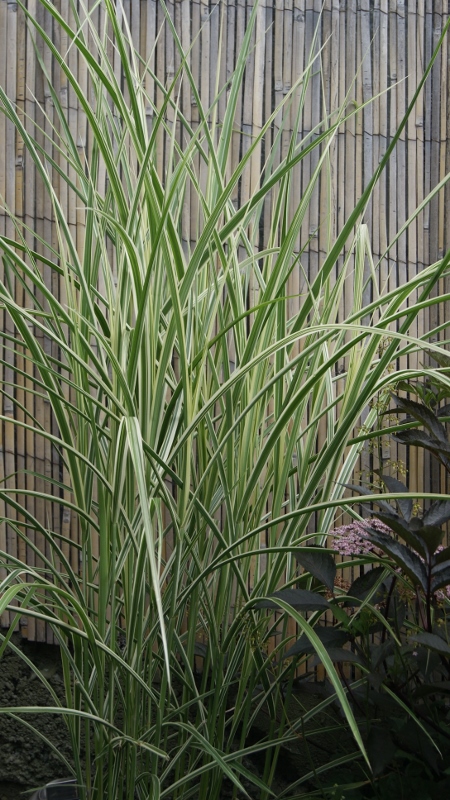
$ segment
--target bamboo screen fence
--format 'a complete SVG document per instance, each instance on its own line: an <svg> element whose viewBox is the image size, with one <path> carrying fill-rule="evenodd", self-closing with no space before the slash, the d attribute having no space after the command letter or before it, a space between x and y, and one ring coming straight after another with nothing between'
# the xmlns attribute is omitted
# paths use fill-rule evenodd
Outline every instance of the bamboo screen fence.
<svg viewBox="0 0 450 800"><path fill-rule="evenodd" d="M326 185L318 183L297 246L305 249L301 264L310 277L318 273L330 224L332 236L341 227L380 160L407 107L449 14L447 0L261 0L250 58L237 114L230 168L242 157L252 137L301 74L312 47L314 31L319 30L316 48L324 46L322 54L323 76L313 75L300 127L305 135L322 119L324 111L341 105L348 91L349 106L355 108L373 96L381 95L342 127L331 149L333 217L324 221ZM375 259L384 253L388 242L420 202L450 169L448 79L450 48L447 40L390 162L377 185L365 218ZM219 86L230 76L254 0L166 0L167 7L186 50L194 40L189 61L205 108L214 94L218 70ZM23 12L15 0L0 0L0 83L15 103L29 126L40 126L42 146L49 146L44 136L56 122L51 97L38 64ZM15 229L5 207L41 238L55 243L50 202L25 156L23 142L0 113L0 232L14 238ZM441 192L400 238L381 264L380 281L403 282L440 257L448 246L445 192ZM45 481L32 475L39 473L59 480L60 461L51 445L6 422L0 430L0 480L19 494L32 484L36 491L48 491ZM170 83L180 61L159 0L122 0L134 41L162 84ZM48 404L23 391L23 377L18 370L31 370L27 361L12 363L10 351L4 349L5 366L0 366L4 416L24 418L23 404L47 430L54 425ZM63 74L43 50L46 68L66 110L71 132L80 149L90 148L86 121ZM76 539L76 522L67 511L61 521L52 504L32 499L34 514L58 531ZM81 251L84 233L83 214L66 188L60 199L66 211L73 237ZM433 477L421 453L410 458L409 479L412 487L429 486ZM62 54L67 51L67 42L55 29L38 0L23 0L48 33L54 36ZM293 184L293 203L301 195L319 155L315 149L296 171ZM259 179L260 165L255 157L246 172L234 202L244 202ZM25 544L2 522L0 526L0 547L24 558ZM87 74L72 47L66 56L86 93L90 91ZM199 113L189 93L181 87L182 112L195 128ZM188 239L195 237L195 211L187 201L183 235ZM102 2L86 2L100 31L105 22ZM146 89L157 105L162 102L157 83L148 76ZM69 0L56 0L61 13L74 23ZM301 293L301 270L291 278L290 295ZM164 171L165 142L160 138L157 169ZM26 632L30 638L44 639L49 633L30 626ZM285 152L291 133L286 127L280 138L280 153ZM345 313L352 307L352 285L346 286ZM278 117L268 135L270 145L280 129ZM434 326L443 320L422 318L418 326ZM16 301L24 302L22 286L17 286ZM219 103L219 117L224 114L225 94ZM12 334L8 320L2 318L3 329ZM53 170L54 187L60 186L57 170ZM219 51L219 31L223 24L223 45ZM152 111L148 109L148 125L152 124ZM295 97L290 112L295 115ZM6 514L2 504L0 519Z"/></svg>

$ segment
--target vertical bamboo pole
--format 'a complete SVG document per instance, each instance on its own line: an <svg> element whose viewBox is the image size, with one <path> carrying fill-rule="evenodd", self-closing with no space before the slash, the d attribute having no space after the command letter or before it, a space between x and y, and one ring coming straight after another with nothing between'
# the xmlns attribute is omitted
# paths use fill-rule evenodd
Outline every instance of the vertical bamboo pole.
<svg viewBox="0 0 450 800"><path fill-rule="evenodd" d="M372 102L372 149L373 155L372 168L372 172L375 170L380 160L380 99L378 96L380 89L380 71L378 67L380 60L380 0L375 0L373 10L373 27L375 31L372 46L372 56L374 67L372 74L372 87L375 98ZM371 238L372 249L375 259L380 253L380 215L378 212L380 200L380 183L378 180L373 190L372 201ZM380 272L377 279L380 284ZM373 209L377 210L376 214Z"/></svg>
<svg viewBox="0 0 450 800"><path fill-rule="evenodd" d="M7 0L0 0L0 85L6 86L7 62ZM0 113L0 197L6 197L6 166L7 162L6 143L6 116ZM5 520L7 508L3 499L0 502L0 550L7 551L7 533ZM5 464L6 458L5 449L6 445L5 436L5 427L3 422L0 426L0 479L2 486L5 476ZM4 209L0 207L0 234L5 234L6 218ZM9 623L9 612L4 612L0 617L0 624L6 627ZM5 319L5 312L1 309L0 316L1 331L4 331ZM4 371L3 364L0 364L0 379L3 386L4 380ZM6 570L0 566L0 581L6 576ZM1 337L1 356L3 360L5 340ZM5 414L5 402L9 399L2 396L2 413ZM0 275L3 280L3 265L0 260Z"/></svg>
<svg viewBox="0 0 450 800"><path fill-rule="evenodd" d="M312 48L313 44L314 24L314 0L306 0L304 30L305 41L304 48L304 68L306 69L311 60L313 53ZM303 138L311 133L312 123L312 98L311 85L310 83L305 95L303 114L302 134ZM315 233L317 225L317 220L311 219L311 207L309 203L303 218L301 230L301 243L303 247L305 246L311 236ZM302 172L302 196L306 193L311 176L311 165L312 155L308 154L301 162ZM311 244L307 248L304 256L302 260L306 273L308 281L311 279L310 270Z"/></svg>
<svg viewBox="0 0 450 800"><path fill-rule="evenodd" d="M430 93L431 97L431 122L430 131L431 135L430 150L430 178L431 188L439 182L440 162L440 127L441 105L441 66L444 52L440 49L432 70ZM430 204L429 249L429 263L435 263L439 258L439 196L435 196ZM436 0L432 5L432 50L436 49L442 30L443 0ZM432 459L432 485L438 492L443 490L442 478L445 473L438 463L436 459ZM432 305L429 311L429 330L433 331L440 323L440 309L439 305ZM434 290L432 295L437 296L444 288L442 279ZM432 336L433 340L441 338L439 334Z"/></svg>
<svg viewBox="0 0 450 800"><path fill-rule="evenodd" d="M337 41L336 64L336 79L335 94L338 108L342 108L346 97L346 80L345 63L346 41L345 37L346 29L346 17L344 7L339 2L338 9L333 9L334 13L335 36ZM339 127L336 138L335 174L335 226L337 231L341 229L345 222L345 184L341 177L345 168L345 147L346 139L345 128L343 124ZM339 275L343 268L344 256L339 254L336 267L336 275ZM341 294L338 312L338 320L344 319L344 302ZM345 370L345 362L337 365L336 370L338 375ZM337 393L341 393L344 388L344 382L340 380L337 384ZM340 412L340 404L337 408L337 416Z"/></svg>
<svg viewBox="0 0 450 800"><path fill-rule="evenodd" d="M250 49L251 54L247 62L244 79L243 93L242 120L241 155L242 160L250 147L252 139L252 124L253 110L252 103L247 101L252 95L254 83L255 63L253 49L255 45L255 30L253 29L251 44ZM248 162L242 174L241 185L241 195L240 199L241 205L246 203L250 196L250 184L251 166ZM244 25L247 25L252 9L252 4L251 0L247 0L246 8L247 14Z"/></svg>
<svg viewBox="0 0 450 800"><path fill-rule="evenodd" d="M252 141L260 135L263 124L264 100L264 89L265 45L266 11L265 2L261 2L258 7L255 31L254 67L252 97L253 102L252 107ZM261 143L259 143L252 156L250 168L250 190L253 195L260 186L261 180ZM255 233L255 240L258 244L259 235Z"/></svg>
<svg viewBox="0 0 450 800"><path fill-rule="evenodd" d="M6 88L7 73L7 0L0 0L0 85ZM6 168L7 162L6 139L6 116L3 114L0 115L0 197L6 198ZM6 215L2 204L0 211L0 234L5 234ZM3 322L3 312L1 312L2 317Z"/></svg>
<svg viewBox="0 0 450 800"><path fill-rule="evenodd" d="M294 84L302 74L304 67L305 45L305 0L295 0L293 10L292 53L292 76L291 83ZM289 277L288 284L288 291L289 299L287 304L288 318L293 318L298 311L301 303L300 294L305 289L303 280L299 269L294 269ZM294 168L292 175L291 198L292 205L295 210L301 199L301 180L302 176L301 163ZM295 91L291 110L292 128L296 121L298 109L301 101L302 89L301 84ZM295 250L299 253L303 242L302 242L300 230L296 240ZM302 132L301 119L296 135L297 144L301 140ZM299 351L299 347L296 343L293 349L293 356Z"/></svg>
<svg viewBox="0 0 450 800"><path fill-rule="evenodd" d="M227 30L227 15L229 10L226 2L223 2L217 10L218 46L219 63L218 67L219 71L219 89L222 90L225 85L227 78L227 55L228 51ZM222 129L222 125L226 110L226 92L222 91L218 106L219 136Z"/></svg>
<svg viewBox="0 0 450 800"><path fill-rule="evenodd" d="M66 503L72 499L70 491L64 490L63 497L64 504L62 511L62 519L60 525L62 535L68 539L71 538L71 513ZM59 81L59 89L61 106L67 120L69 114L69 89L67 79L63 70L60 70ZM67 217L69 208L69 193L66 181L61 179L59 195L62 211L65 217ZM66 54L68 47L68 38L66 32L62 29L60 43L61 54ZM61 547L66 558L71 559L71 555L77 552L75 547L71 548L67 542L62 542ZM59 299L64 306L66 302L66 294L64 281L60 281L59 290ZM68 18L68 11L69 7L68 0L61 0L61 13L66 21ZM66 486L70 485L70 478L67 468L64 463L62 471L63 482ZM60 159L60 168L66 175L69 169L67 162L62 156ZM70 391L67 385L63 385L64 396L68 399L70 398ZM61 353L61 359L63 367L66 361ZM66 337L69 331L65 330Z"/></svg>
<svg viewBox="0 0 450 800"><path fill-rule="evenodd" d="M324 3L322 17L322 40L324 44L324 49L321 58L323 93L320 112L322 117L326 113L330 113L331 100L332 62L333 55L332 42L333 33L332 0L328 0ZM330 177L324 173L321 177L319 191L320 195L319 204L319 222L318 239L319 265L321 265L324 255L328 248L328 240L331 221L329 217L330 209ZM328 154L330 167L332 163L333 155L335 151L335 143L331 143Z"/></svg>
<svg viewBox="0 0 450 800"><path fill-rule="evenodd" d="M201 10L199 2L191 4L191 33L193 44L191 55L191 65L192 75L199 86L201 64L200 66L200 40ZM199 227L199 218L200 212L198 195L195 189L191 186L190 207L190 243L195 242L197 238ZM199 110L197 107L195 98L191 94L190 98L191 112L191 122L194 132L197 130L199 121ZM200 166L200 157L196 154L193 158L195 174L198 175Z"/></svg>
<svg viewBox="0 0 450 800"><path fill-rule="evenodd" d="M389 116L388 139L390 142L397 128L398 117L397 108L398 97L397 76L397 3L390 0L388 16L388 84L390 88L388 96L388 110ZM397 187L397 147L389 160L386 176L388 192L388 209L387 213L388 241L392 241L397 229L398 202ZM389 249L388 258L388 286L391 290L396 285L397 275L397 243ZM389 466L389 462L398 462L398 447L394 442L390 441L387 448L382 451L383 458L387 463L383 467L383 472L393 474Z"/></svg>
<svg viewBox="0 0 450 800"><path fill-rule="evenodd" d="M355 171L354 175L355 187L355 202L361 197L363 186L363 171L364 167L363 154L363 135L364 131L363 120L364 114L361 108L363 97L362 77L361 73L363 68L363 57L361 37L361 26L362 18L361 11L355 15L356 29L356 45L355 49L356 55L355 68L356 72L355 97L355 101L358 112L355 117Z"/></svg>
<svg viewBox="0 0 450 800"><path fill-rule="evenodd" d="M47 520L47 526L55 537L59 537L61 530L61 509L58 502L48 503ZM50 56L52 65L51 81L56 96L62 100L61 89L61 71ZM60 481L60 461L57 448L50 446L51 456L51 478L55 481ZM59 276L52 270L48 270L48 277L52 290L52 294L57 298L60 293L60 285ZM55 169L52 174L52 186L58 198L62 196L64 182ZM53 41L57 49L61 52L63 38L60 26L56 25L53 32ZM54 250L58 251L59 247L56 226L51 218L51 244ZM53 341L50 344L52 356L56 363L61 361L61 353ZM54 113L53 118L54 131L52 139L60 135L60 124L58 115ZM58 436L58 427L53 413L51 412L52 433ZM54 637L50 627L46 629L46 639L49 643L53 642ZM48 491L54 495L55 491L54 484L50 482ZM53 115L54 102L51 98L49 104ZM56 559L55 566L61 568ZM50 548L46 548L47 554L50 554ZM49 148L49 153L54 154ZM57 160L59 155L55 153ZM60 3L58 10L62 7ZM48 24L52 24L51 19Z"/></svg>
<svg viewBox="0 0 450 800"><path fill-rule="evenodd" d="M211 30L209 4L208 0L201 0L200 5L200 21L201 29L200 40L201 44L200 61L200 74L199 78L200 94L201 102L205 114L209 108L210 98L210 38ZM207 185L207 165L203 159L200 162L200 189L205 194Z"/></svg>
<svg viewBox="0 0 450 800"><path fill-rule="evenodd" d="M255 27L253 27L250 48L250 54L246 66L244 78L242 110L241 145L241 151L240 158L243 159L249 150L252 143L253 129L253 106L249 99L252 95L255 78L255 57L254 50L256 42L256 36ZM251 193L251 185L252 159L247 163L242 173L240 192L240 204L243 205L249 200ZM249 282L248 303L250 307L253 307L255 300L255 288L254 277L252 273ZM250 17L253 9L253 0L246 0L246 15L244 25L247 26ZM245 257L244 249L240 247L238 251L239 261ZM249 315L249 325L253 323L254 315ZM248 229L247 233L251 240L252 234L252 230Z"/></svg>
<svg viewBox="0 0 450 800"><path fill-rule="evenodd" d="M440 178L447 174L448 150L448 123L450 119L450 112L448 72L450 64L450 47L446 36L443 52L441 76L442 90L441 131L440 136L441 145L440 166ZM440 253L445 254L449 247L448 224L448 209L450 204L448 200L449 192L447 185L440 196L439 221L439 245ZM450 305L448 301L442 304L442 310L443 320L450 320ZM447 0L444 10L443 19L443 26L447 23L450 12L450 6ZM444 293L448 293L450 286L450 282L447 278L444 282L443 289ZM448 326L441 335L448 341L450 333ZM447 483L443 482L446 493L449 489L449 482L447 477Z"/></svg>
<svg viewBox="0 0 450 800"><path fill-rule="evenodd" d="M82 163L86 157L88 149L87 132L87 122L86 115L80 104L77 102L77 131L76 144ZM76 200L76 230L77 234L76 239L77 250L79 258L83 258L85 238L86 215L81 203ZM83 57L78 60L78 81L84 97L88 96L88 73L86 61ZM81 7L80 14L80 21L84 29L88 28L85 14ZM79 178L76 185L80 188Z"/></svg>
<svg viewBox="0 0 450 800"><path fill-rule="evenodd" d="M416 205L420 204L424 196L424 135L425 131L424 124L424 91L422 90L416 103L416 130L417 134L416 143ZM425 41L424 37L425 19L425 0L419 0L417 7L416 22L416 86L422 76L425 66ZM416 268L419 272L425 266L424 237L424 228L425 216L421 212L417 222L417 246ZM423 448L418 448L416 455L417 463L418 487L420 491L425 485L425 457ZM424 314L420 314L418 321L417 334L419 338L424 332Z"/></svg>
<svg viewBox="0 0 450 800"><path fill-rule="evenodd" d="M35 435L34 461L36 474L35 489L37 493L35 501L35 509L36 517L40 522L45 524L47 518L45 507L45 502L42 495L45 491L44 473L45 469L45 444L42 435ZM44 147L44 138L43 134L44 124L44 80L42 72L39 68L35 73L35 86L36 104L35 108L36 132L36 139L40 146ZM39 239L44 238L44 187L41 177L36 175L35 219L36 231L39 238L36 243L37 252L43 255L44 249ZM45 425L44 398L37 396L35 403L35 416L38 428ZM37 641L45 641L45 625L37 619L36 624L35 637ZM35 543L40 552L45 552L45 540L41 533L35 533ZM36 7L36 18L42 27L44 24L44 11L42 6L39 2ZM43 348L44 342L43 334L40 329L36 329L35 335L41 348ZM42 568L43 564L42 560L36 556L35 563L36 568ZM43 44L39 38L37 43L42 57L43 51ZM37 291L37 300L43 304L43 294ZM43 269L42 262L38 262L38 267L43 278Z"/></svg>
<svg viewBox="0 0 450 800"><path fill-rule="evenodd" d="M397 43L396 72L398 84L397 89L397 127L406 113L406 86L405 82L406 74L405 56L406 52L405 43L406 30L404 0L397 6ZM397 229L401 227L407 219L406 202L406 132L404 129L396 147L397 155ZM396 281L397 285L404 285L407 281L407 237L405 232L399 239L397 245L397 268ZM405 445L398 445L397 455L400 465L404 464L406 469L409 469L408 460L408 451ZM408 357L403 357L398 362L401 370L408 366ZM400 469L399 478L402 479L402 473Z"/></svg>
<svg viewBox="0 0 450 800"><path fill-rule="evenodd" d="M411 114L408 121L406 133L407 161L407 216L411 215L417 205L417 172L416 161L418 153L417 128L423 123L416 113ZM417 36L416 28L418 16L414 9L408 7L406 22L407 54L406 72L408 76L406 89L408 106L411 101L417 86L417 54L416 50ZM408 279L413 278L417 273L417 223L415 219L408 227L407 238ZM420 448L410 448L408 470L409 484L411 491L418 490L419 486L418 461L417 455ZM414 335L418 336L418 327L416 322L413 331Z"/></svg>
<svg viewBox="0 0 450 800"><path fill-rule="evenodd" d="M361 63L361 79L358 83L358 102L364 103L370 100L373 94L371 55L370 6L369 0L362 0L359 16L360 38L360 56L357 61ZM365 189L373 173L373 109L370 102L358 116L360 125L360 135L362 151L361 158L358 162L361 166L361 172L360 191ZM364 272L364 279L367 283L367 287L363 292L362 303L366 306L372 299L372 287L369 281L370 276L369 271L368 259L366 257ZM363 474L370 474L372 466L370 448L366 444L361 453L360 461ZM373 209L372 202L369 202L363 221L368 224L369 239L372 243L372 227ZM361 425L365 424L368 411L364 410L361 419Z"/></svg>
<svg viewBox="0 0 450 800"><path fill-rule="evenodd" d="M356 197L355 198L357 176L360 171L360 164L357 160L356 142L357 124L357 117L361 117L359 111L357 116L354 113L345 125L345 166L340 173L345 175L345 220L348 218L355 205ZM351 0L347 8L347 16L345 58L345 78L346 88L349 93L349 111L354 110L357 99L357 87L355 83L349 88L358 68L356 51L357 37L357 29L356 0ZM351 313L354 304L353 281L348 279L345 286L344 303L344 313L346 317ZM351 270L353 263L353 256L349 265Z"/></svg>
<svg viewBox="0 0 450 800"><path fill-rule="evenodd" d="M379 63L379 92L384 92L379 103L379 161L383 158L387 150L388 136L388 108L389 98L386 93L388 88L388 0L380 0L380 36ZM387 169L384 169L378 182L379 188L379 209L378 213L379 225L379 256L385 253L388 240L387 177ZM387 286L388 276L388 261L385 257L380 270L380 282L382 291Z"/></svg>
<svg viewBox="0 0 450 800"><path fill-rule="evenodd" d="M311 239L310 243L309 274L310 281L314 280L318 274L319 266L319 227L320 219L319 206L320 186L324 177L322 172L313 190L309 205L309 235ZM323 107L321 93L320 61L316 61L313 67L309 94L311 99L310 120L311 129L317 129L322 117ZM311 52L311 56L316 56L322 44L322 39L320 27L322 1L314 0L312 7L311 21L312 25L311 30L312 35L316 40ZM312 177L318 165L319 159L319 149L315 147L311 154L310 168Z"/></svg>
<svg viewBox="0 0 450 800"><path fill-rule="evenodd" d="M191 33L190 4L189 0L181 0L181 29L180 36L184 54L188 53L191 41ZM190 199L192 187L188 185L184 197L182 217L182 233L183 247L186 254L188 250L190 241L191 209L191 204ZM190 122L191 116L191 94L188 80L183 77L181 106L183 115L186 120ZM181 134L182 139L188 138L187 130L183 130ZM187 59L187 64L190 68L191 62L190 54ZM186 145L182 140L182 148Z"/></svg>
<svg viewBox="0 0 450 800"><path fill-rule="evenodd" d="M131 0L131 27L130 25L132 41L135 47L139 48L140 41L141 25L141 5L140 0Z"/></svg>
<svg viewBox="0 0 450 800"><path fill-rule="evenodd" d="M19 491L17 498L23 508L26 503L25 495L19 492L26 488L26 437L25 428L20 424L25 422L24 408L25 404L25 385L24 374L26 361L24 357L26 353L25 348L17 347L15 363L16 369L16 395L15 420L20 423L16 427L15 442L17 475L16 484ZM24 11L18 6L16 14L17 18L17 38L16 42L17 54L16 99L19 118L24 124L25 80L25 39L26 31ZM17 224L21 227L24 219L24 190L23 175L24 143L22 137L16 132L15 153L15 211ZM21 561L26 561L27 550L25 540L19 536L17 544L17 554ZM17 281L15 289L16 303L22 307L25 303L25 294L23 286ZM25 514L17 513L17 520L20 530L24 532ZM26 633L26 618L21 623L22 630Z"/></svg>
<svg viewBox="0 0 450 800"><path fill-rule="evenodd" d="M269 118L273 108L273 100L272 96L273 86L273 38L274 16L274 3L266 3L266 22L265 45L264 97L264 122ZM264 199L263 218L263 247L267 245L270 227L270 221L272 210L272 192ZM272 127L266 133L264 137L263 147L265 156L263 160L265 165L272 147L273 135Z"/></svg>
<svg viewBox="0 0 450 800"><path fill-rule="evenodd" d="M432 87L428 80L424 88L424 180L423 191L425 197L431 189L431 146L432 124ZM433 4L431 0L425 0L424 39L425 65L429 63L433 45ZM424 211L423 234L423 253L425 266L430 263L430 218L431 210L429 204ZM425 486L430 487L430 491L438 489L435 482L436 475L434 461L429 455L425 454L424 461L424 476ZM431 319L429 310L424 316L425 330L429 330Z"/></svg>
<svg viewBox="0 0 450 800"><path fill-rule="evenodd" d="M154 113L153 104L155 101L155 84L154 80L155 68L155 50L157 17L156 12L156 0L149 0L146 4L146 26L145 47L144 54L147 67L145 72L144 87L147 98L146 113L148 134L150 134L152 126Z"/></svg>
<svg viewBox="0 0 450 800"><path fill-rule="evenodd" d="M293 42L292 40L293 26L293 4L292 0L285 0L283 16L283 53L282 76L282 92L285 97L291 88L292 78ZM285 126L282 134L281 151L281 159L286 158L291 137L292 129L292 120L296 109L291 108L284 112L287 117Z"/></svg>
<svg viewBox="0 0 450 800"><path fill-rule="evenodd" d="M17 499L14 490L16 486L15 474L16 470L15 427L13 420L15 416L15 395L14 384L16 375L14 369L14 345L6 340L5 353L5 359L6 365L4 371L5 388L4 415L12 420L5 423L5 456L6 488L12 499ZM7 56L6 85L6 92L9 99L16 104L17 95L17 64L16 57L17 35L17 11L18 7L16 2L7 2L6 25L7 32L6 49ZM15 162L16 146L16 132L13 123L7 120L5 133L6 153L6 175L4 200L9 213L14 216L16 212L16 166ZM13 527L8 525L6 535L8 552L15 557L19 556L17 535ZM12 219L7 215L5 229L6 236L15 240L15 231ZM9 316L5 314L4 330L10 337L16 332ZM12 506L7 506L6 512L8 518L16 523L17 515Z"/></svg>
<svg viewBox="0 0 450 800"><path fill-rule="evenodd" d="M53 158L53 133L56 116L54 112L54 106L48 83L44 80L44 130L45 136L44 145L45 155ZM52 202L50 194L47 190L44 195L44 240L46 244L44 248L44 256L48 259L52 258L50 247L57 249L57 241ZM52 480L54 473L56 457L55 449L50 441L46 439L44 446L44 470L45 478L44 489L47 495L52 493ZM44 404L44 429L57 434L57 428L49 399L45 397ZM45 528L52 530L55 522L54 513L55 509L53 503L45 501ZM49 357L58 357L58 352L51 337L45 334L43 342L45 354ZM43 273L46 287L53 293L55 288L53 269L44 265ZM44 16L44 29L49 38L53 38L53 20L51 14L45 9ZM53 60L49 49L44 47L44 62L47 75L52 76ZM38 641L53 642L53 636L49 627L46 624L44 629L38 632ZM57 174L50 165L50 161L47 161L47 169L52 185L56 184ZM49 545L46 541L44 550L46 557L51 557L51 550Z"/></svg>
<svg viewBox="0 0 450 800"><path fill-rule="evenodd" d="M305 0L295 0L293 10L292 53L292 86L299 79L303 72L305 55ZM294 210L300 202L302 191L301 187L302 173L301 164L297 164L292 173L291 200ZM288 286L290 295L298 295L300 291L301 276L299 270L294 270L290 277ZM291 111L292 127L296 121L302 95L302 85L300 84L294 93ZM300 302L298 297L288 302L289 315L292 316L298 309ZM299 230L294 249L299 253L302 245L301 233ZM296 144L300 143L302 135L302 120L300 119L296 137Z"/></svg>
<svg viewBox="0 0 450 800"><path fill-rule="evenodd" d="M226 80L229 81L233 73L235 58L235 54L237 50L235 43L237 32L237 24L236 20L237 14L237 5L232 1L227 7L226 14L226 28L227 32L226 41ZM235 147L236 133L233 131L230 151L227 161L226 177L228 181L231 176L234 162L234 151ZM230 90L227 88L226 95L227 103L229 96ZM237 196L234 192L232 198L233 202Z"/></svg>
<svg viewBox="0 0 450 800"><path fill-rule="evenodd" d="M273 16L274 22L273 47L273 82L274 102L275 108L279 108L282 99L283 81L283 43L284 29L283 6L283 0L275 0ZM282 112L280 109L275 117L273 129L273 141L277 143L275 156L273 162L274 169L279 165L281 156L281 149L279 141L277 138L281 128L282 120ZM271 193L271 205L273 209L277 197L278 190L275 186Z"/></svg>
<svg viewBox="0 0 450 800"><path fill-rule="evenodd" d="M217 4L212 6L209 15L209 49L208 56L209 65L208 69L209 79L209 92L210 102L213 102L216 95L216 87L217 79L220 74L221 60L221 54L219 50L220 18L220 6Z"/></svg>
<svg viewBox="0 0 450 800"><path fill-rule="evenodd" d="M34 128L35 108L35 88L36 58L30 28L26 29L26 43L24 43L25 63L25 91L24 95L25 125L28 132L33 136L37 133ZM34 249L35 245L35 240L33 232L35 228L36 173L34 165L26 150L23 155L24 183L26 189L23 194L25 226L29 229L25 231L25 240L28 246ZM34 388L34 371L31 359L25 359L24 368L26 373L25 390L26 421L29 425L34 417L35 409L35 401L32 392ZM35 457L35 436L30 429L26 434L26 455L25 466L27 471L26 480L26 488L31 491L35 490L35 480L33 474L36 470ZM27 622L26 637L33 642L36 635L36 622L34 618L30 617ZM31 567L35 566L35 555L32 547L27 546L27 562ZM27 509L33 516L36 512L34 497L27 498ZM28 542L35 543L35 532L30 526L26 530ZM36 0L29 0L28 9L33 16L36 14ZM30 308L33 304L30 296L25 292L25 307ZM32 293L32 280L26 280L27 285ZM28 258L27 263L31 265Z"/></svg>

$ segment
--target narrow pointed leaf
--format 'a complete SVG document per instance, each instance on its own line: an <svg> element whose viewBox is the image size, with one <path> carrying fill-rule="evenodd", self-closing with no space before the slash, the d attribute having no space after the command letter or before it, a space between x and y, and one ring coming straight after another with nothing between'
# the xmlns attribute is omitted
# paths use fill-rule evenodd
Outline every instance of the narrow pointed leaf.
<svg viewBox="0 0 450 800"><path fill-rule="evenodd" d="M324 645L314 628L298 613L293 609L279 597L278 603L279 607L289 613L309 640L313 646L328 674L328 677L335 691L353 735L364 758L368 764L370 766L362 738L356 721L345 691L342 686L340 678L336 671Z"/></svg>

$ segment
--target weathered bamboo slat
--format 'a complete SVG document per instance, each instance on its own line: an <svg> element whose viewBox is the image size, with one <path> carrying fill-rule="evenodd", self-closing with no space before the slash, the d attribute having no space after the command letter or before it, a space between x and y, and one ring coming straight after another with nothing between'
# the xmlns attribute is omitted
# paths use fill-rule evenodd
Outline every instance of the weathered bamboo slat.
<svg viewBox="0 0 450 800"><path fill-rule="evenodd" d="M0 85L6 86L7 54L6 42L7 38L7 5L6 0L0 0ZM5 115L0 115L0 197L5 197L6 191L6 119ZM5 551L7 546L6 524L4 520L6 515L6 504L1 498L0 503L0 515L2 519L0 526L0 549ZM5 476L5 442L4 427L3 424L0 428L0 479L3 483ZM2 204L0 211L0 233L5 234L5 212ZM0 623L5 626L9 624L9 612L4 612L0 618ZM4 367L0 362L0 379L3 385L4 377ZM0 324L4 327L4 312L0 311ZM6 576L5 568L0 568L0 580ZM3 266L0 262L0 275L3 279ZM2 406L4 409L4 399L2 394ZM2 343L2 359L3 357L3 341Z"/></svg>

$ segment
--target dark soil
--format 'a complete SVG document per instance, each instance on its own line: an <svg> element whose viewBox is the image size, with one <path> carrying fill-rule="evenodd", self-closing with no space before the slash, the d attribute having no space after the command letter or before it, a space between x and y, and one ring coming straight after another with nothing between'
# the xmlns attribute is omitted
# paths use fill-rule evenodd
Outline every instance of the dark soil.
<svg viewBox="0 0 450 800"><path fill-rule="evenodd" d="M30 791L27 790L32 787L25 787L15 782L10 782L1 780L0 783L0 800L24 800L30 796ZM26 794L22 794L23 791Z"/></svg>
<svg viewBox="0 0 450 800"><path fill-rule="evenodd" d="M48 737L59 752L70 761L71 749L63 720L49 714L27 714L14 718L5 714L0 716L0 800L21 800L30 795L30 791L54 779L67 777L67 769L49 745L35 732L27 726L32 725L43 736ZM47 690L20 656L7 648L0 662L0 706L6 707L29 706L48 706L52 702ZM58 647L39 643L30 643L15 634L12 641L13 645L22 651L26 657L43 671L48 681L58 696L63 697L63 690Z"/></svg>

